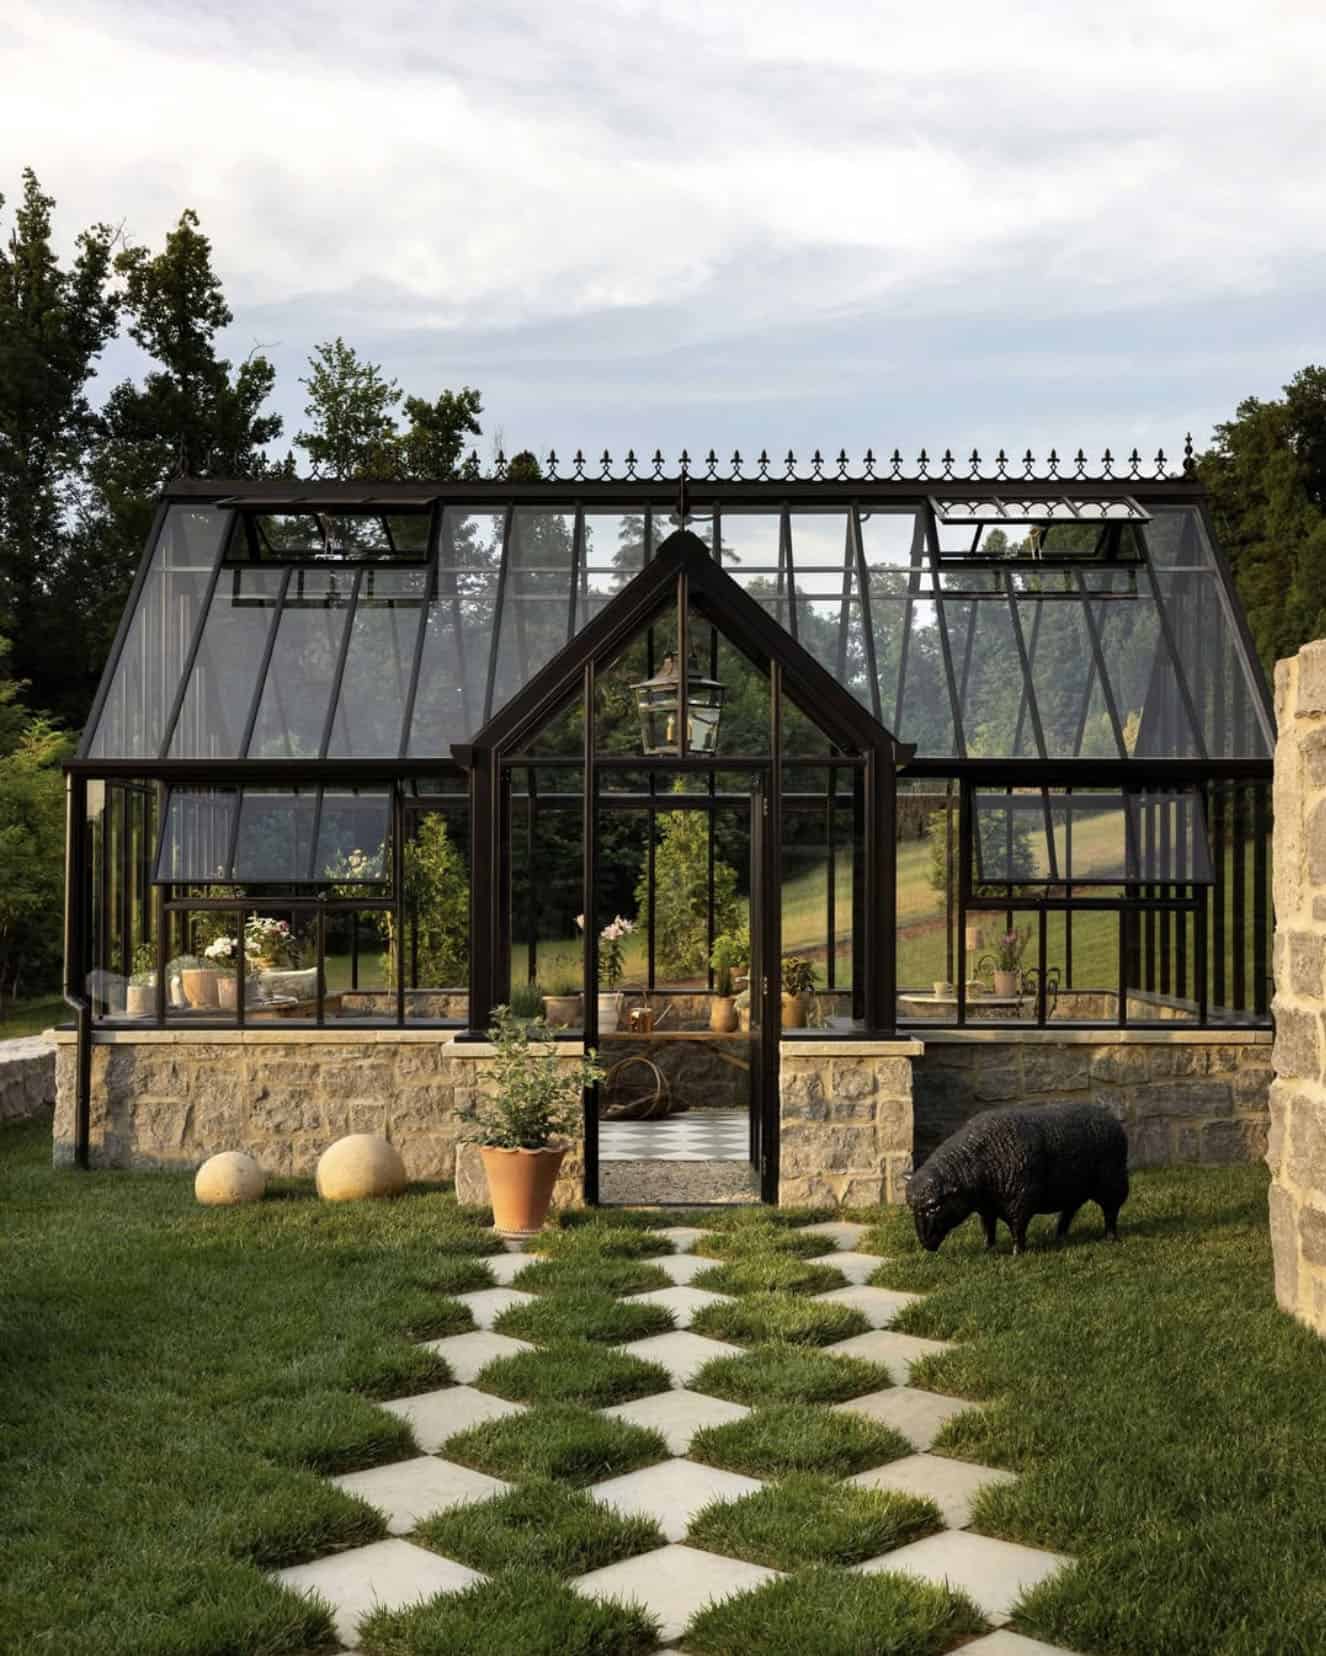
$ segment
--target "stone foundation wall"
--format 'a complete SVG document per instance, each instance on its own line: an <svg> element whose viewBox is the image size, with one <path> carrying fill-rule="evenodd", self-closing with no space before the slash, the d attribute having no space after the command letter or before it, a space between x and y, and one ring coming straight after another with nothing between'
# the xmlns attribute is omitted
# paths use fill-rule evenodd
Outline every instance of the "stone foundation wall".
<svg viewBox="0 0 1326 1656"><path fill-rule="evenodd" d="M1326 1337L1326 1030L1326 667L1326 641L1315 641L1276 667L1277 746L1275 751L1273 870L1276 927L1274 943L1275 1080L1271 1090L1271 1130L1267 1158L1272 1174L1269 1202L1277 1301L1286 1310Z"/></svg>
<svg viewBox="0 0 1326 1656"><path fill-rule="evenodd" d="M54 1104L56 1095L56 1049L54 1041L48 1035L0 1041L0 1123L37 1118L48 1113Z"/></svg>
<svg viewBox="0 0 1326 1656"><path fill-rule="evenodd" d="M912 1166L913 1134L912 1061L923 1049L918 1041L836 1043L797 1039L780 1047L780 1204L867 1206L904 1200L904 1181Z"/></svg>
<svg viewBox="0 0 1326 1656"><path fill-rule="evenodd" d="M1131 1167L1214 1165L1258 1160L1265 1152L1269 1125L1268 1100L1272 1076L1269 1031L1240 1036L1140 1031L1097 1034L1093 1031L1066 1033L1045 1040L1028 1033L1010 1041L928 1033L924 1056L916 1061L914 1074L915 1150L918 1165L950 1134L977 1112L997 1105L1046 1103L1069 1098L1086 1098L1108 1107L1127 1128Z"/></svg>
<svg viewBox="0 0 1326 1656"><path fill-rule="evenodd" d="M193 1169L220 1149L248 1150L271 1175L312 1175L321 1152L346 1133L382 1133L399 1149L411 1180L457 1180L463 1200L487 1204L481 1170L476 1183L462 1171L479 1160L469 1146L460 1157L461 1114L492 1083L490 1046L382 1031L355 1038L331 1030L270 1035L255 1031L213 1032L203 1039L153 1032L93 1045L89 1160L94 1167ZM73 1162L76 1045L67 1037L58 1042L54 1158L56 1166ZM560 1206L580 1203L584 1160L578 1141L563 1164L554 1201ZM580 1055L580 1045L566 1042L563 1051L568 1063Z"/></svg>

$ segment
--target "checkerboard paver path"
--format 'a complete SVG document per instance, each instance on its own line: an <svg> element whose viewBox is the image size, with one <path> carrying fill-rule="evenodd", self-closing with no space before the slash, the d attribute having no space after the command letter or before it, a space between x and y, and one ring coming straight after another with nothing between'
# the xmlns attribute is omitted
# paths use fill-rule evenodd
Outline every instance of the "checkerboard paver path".
<svg viewBox="0 0 1326 1656"><path fill-rule="evenodd" d="M920 1297L870 1285L881 1257L863 1251L869 1227L844 1220L802 1227L824 1243L822 1262L841 1270L849 1285L813 1297L860 1311L871 1329L822 1349L831 1355L862 1357L887 1367L894 1386L826 1406L886 1423L908 1440L914 1452L843 1481L933 1499L947 1527L852 1568L861 1572L901 1570L969 1592L993 1630L964 1648L974 1656L1073 1656L1006 1627L1019 1595L1071 1561L1060 1555L975 1534L970 1530L972 1500L986 1485L1013 1482L1013 1474L932 1453L933 1442L949 1418L977 1405L909 1385L913 1363L950 1345L892 1331L891 1325L904 1307ZM667 1308L675 1329L618 1348L664 1367L672 1388L598 1411L605 1416L658 1431L667 1445L667 1459L590 1485L589 1496L620 1513L652 1517L668 1544L572 1579L569 1586L587 1596L636 1600L659 1618L663 1646L679 1645L691 1617L707 1604L776 1579L780 1572L686 1544L689 1523L701 1506L766 1488L763 1481L686 1458L696 1432L744 1419L749 1408L693 1389L692 1383L710 1358L739 1355L745 1348L696 1334L687 1326L701 1306L731 1298L691 1287L692 1278L714 1263L691 1252L704 1230L687 1225L658 1228L658 1263L673 1285L628 1297ZM352 1647L362 1615L376 1606L395 1608L461 1589L484 1576L407 1539L422 1518L499 1494L511 1485L448 1461L439 1452L455 1433L524 1410L471 1384L492 1359L539 1347L495 1333L491 1325L507 1306L529 1301L518 1280L538 1248L485 1257L497 1286L458 1296L474 1315L475 1331L423 1343L446 1360L455 1384L385 1402L382 1407L410 1424L419 1453L410 1458L334 1478L333 1482L379 1509L392 1537L277 1572L276 1579L297 1590L318 1592L330 1603L342 1645Z"/></svg>

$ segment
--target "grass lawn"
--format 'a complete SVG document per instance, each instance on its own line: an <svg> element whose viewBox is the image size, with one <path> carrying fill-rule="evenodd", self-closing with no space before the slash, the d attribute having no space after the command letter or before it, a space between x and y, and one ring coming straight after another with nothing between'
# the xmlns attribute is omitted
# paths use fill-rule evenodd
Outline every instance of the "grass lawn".
<svg viewBox="0 0 1326 1656"><path fill-rule="evenodd" d="M335 1647L326 1613L280 1587L264 1572L383 1538L383 1518L321 1476L417 1455L409 1426L374 1403L447 1385L447 1364L417 1342L471 1325L460 1294L489 1281L484 1217L425 1187L392 1202L326 1207L303 1181L281 1182L258 1208L199 1210L186 1175L52 1172L47 1130L0 1129L0 1489L0 1652L60 1656L316 1656ZM1076 1566L1026 1596L1014 1617L1018 1632L1091 1656L1315 1656L1326 1649L1326 1346L1274 1308L1262 1168L1140 1174L1122 1218L1123 1245L1103 1246L1092 1214L1061 1248L1039 1220L1024 1258L984 1254L974 1221L924 1256L903 1212L880 1213L862 1246L886 1256L873 1280L928 1295L902 1312L900 1330L959 1342L914 1367L911 1383L989 1402L948 1424L935 1450L1012 1469L1021 1477L977 1497L977 1530L1076 1556ZM666 1448L656 1432L591 1411L669 1389L667 1373L586 1337L600 1313L587 1299L636 1284L639 1259L663 1250L638 1215L570 1221L554 1237L559 1265L539 1296L542 1348L491 1363L475 1384L532 1408L467 1429L444 1452L513 1483L496 1501L424 1522L415 1542L497 1574L471 1591L372 1616L360 1630L367 1656L628 1656L653 1650L650 1618L620 1605L591 1603L564 1585L568 1576L658 1544L648 1522L606 1517L571 1489L660 1459ZM698 1514L692 1538L725 1554L793 1566L793 1574L698 1615L678 1643L692 1656L947 1656L981 1625L961 1596L885 1573L855 1577L843 1565L934 1524L925 1505L824 1483L907 1452L903 1439L827 1404L888 1385L885 1371L791 1341L821 1334L800 1319L823 1308L792 1289L796 1250L779 1253L782 1290L751 1283L726 1311L753 1349L705 1366L690 1387L754 1405L753 1415L699 1434L693 1457L768 1479L768 1492ZM722 1214L722 1235L745 1239L714 1268L757 1274L777 1225Z"/></svg>
<svg viewBox="0 0 1326 1656"><path fill-rule="evenodd" d="M0 1006L0 1040L39 1035L47 1029L73 1019L73 1014L60 995L5 999Z"/></svg>

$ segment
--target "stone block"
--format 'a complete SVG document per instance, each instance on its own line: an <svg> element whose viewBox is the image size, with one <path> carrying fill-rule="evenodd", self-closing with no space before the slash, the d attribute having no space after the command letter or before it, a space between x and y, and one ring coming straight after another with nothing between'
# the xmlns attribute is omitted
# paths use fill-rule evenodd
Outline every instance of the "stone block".
<svg viewBox="0 0 1326 1656"><path fill-rule="evenodd" d="M1201 1161L1201 1134L1197 1125L1185 1123L1178 1126L1172 1137L1172 1163L1186 1166L1195 1165Z"/></svg>
<svg viewBox="0 0 1326 1656"><path fill-rule="evenodd" d="M1027 1093L1064 1092L1086 1091L1089 1081L1089 1058L1087 1049L1074 1046L1036 1046L1027 1048L1022 1057L1024 1086Z"/></svg>
<svg viewBox="0 0 1326 1656"><path fill-rule="evenodd" d="M1175 1065L1178 1054L1186 1049L1170 1044L1156 1044L1147 1046L1143 1049L1147 1056L1147 1066L1149 1077L1154 1080L1171 1078L1175 1073Z"/></svg>
<svg viewBox="0 0 1326 1656"><path fill-rule="evenodd" d="M1316 1192L1321 1199L1326 1200L1326 1102L1300 1094L1294 1098L1292 1110L1289 1115L1284 1165L1289 1183L1304 1192Z"/></svg>
<svg viewBox="0 0 1326 1656"><path fill-rule="evenodd" d="M1242 1047L1232 1045L1208 1045L1205 1049L1207 1057L1206 1073L1213 1076L1233 1074L1239 1067Z"/></svg>
<svg viewBox="0 0 1326 1656"><path fill-rule="evenodd" d="M1126 1126L1133 1114L1132 1101L1133 1095L1115 1087L1093 1088L1091 1101L1103 1108L1108 1109L1115 1118Z"/></svg>
<svg viewBox="0 0 1326 1656"><path fill-rule="evenodd" d="M1178 1080L1168 1083L1152 1085L1138 1096L1136 1107L1138 1113L1144 1113L1149 1117L1161 1116L1190 1118L1195 1117L1226 1116L1232 1114L1232 1089L1229 1080L1208 1080L1194 1079L1189 1081Z"/></svg>
<svg viewBox="0 0 1326 1656"><path fill-rule="evenodd" d="M1019 1067L1008 1066L996 1068L975 1070L972 1079L972 1092L975 1099L983 1103L997 1103L1018 1100L1023 1094L1023 1077Z"/></svg>
<svg viewBox="0 0 1326 1656"><path fill-rule="evenodd" d="M1326 640L1316 640L1302 645L1295 658L1283 663L1277 663L1276 678L1277 700L1283 691L1287 705L1292 702L1294 716L1299 717L1326 712ZM1280 671L1282 666L1288 669L1282 682Z"/></svg>
<svg viewBox="0 0 1326 1656"><path fill-rule="evenodd" d="M1148 1117L1135 1123L1128 1131L1129 1151L1128 1163L1130 1168L1142 1169L1169 1166L1171 1150L1169 1121L1163 1118Z"/></svg>
<svg viewBox="0 0 1326 1656"><path fill-rule="evenodd" d="M778 1199L781 1206L836 1206L838 1201L837 1186L821 1175L788 1176L785 1165L780 1168L779 1191Z"/></svg>
<svg viewBox="0 0 1326 1656"><path fill-rule="evenodd" d="M780 1077L780 1107L783 1118L802 1116L812 1119L822 1118L826 1103L823 1078L818 1068L809 1067L806 1060L790 1060L784 1063Z"/></svg>
<svg viewBox="0 0 1326 1656"><path fill-rule="evenodd" d="M1326 973L1326 936L1313 932L1290 932L1283 937L1287 958L1289 987L1295 995L1311 999L1321 999L1323 994L1323 978ZM1277 945L1283 940L1277 936Z"/></svg>
<svg viewBox="0 0 1326 1656"><path fill-rule="evenodd" d="M1280 1175L1288 1122L1293 1118L1294 1095L1287 1083L1275 1082L1270 1088L1268 1098L1269 1116L1266 1161L1273 1178Z"/></svg>
<svg viewBox="0 0 1326 1656"><path fill-rule="evenodd" d="M1326 1210L1315 1206L1304 1204L1298 1209L1298 1229L1302 1263L1326 1268ZM1326 1200L1326 1193L1321 1193L1320 1199Z"/></svg>
<svg viewBox="0 0 1326 1656"><path fill-rule="evenodd" d="M878 1084L874 1060L870 1058L832 1059L829 1065L829 1094L835 1099L855 1100L873 1098L877 1091Z"/></svg>
<svg viewBox="0 0 1326 1656"><path fill-rule="evenodd" d="M837 1205L848 1207L865 1207L881 1205L885 1199L885 1178L883 1174L852 1173L844 1178L838 1189Z"/></svg>
<svg viewBox="0 0 1326 1656"><path fill-rule="evenodd" d="M1277 1005L1275 1036L1273 1048L1273 1063L1277 1075L1292 1078L1316 1078L1320 1073L1320 1031L1317 1013L1298 1011Z"/></svg>
<svg viewBox="0 0 1326 1656"><path fill-rule="evenodd" d="M790 1175L809 1174L819 1171L827 1172L873 1171L878 1165L874 1125L834 1125L792 1122L784 1125L780 1151L781 1168Z"/></svg>
<svg viewBox="0 0 1326 1656"><path fill-rule="evenodd" d="M1149 1079L1148 1051L1145 1046L1133 1044L1094 1048L1091 1053L1089 1069L1090 1080L1094 1097L1097 1086L1131 1086L1145 1083Z"/></svg>
<svg viewBox="0 0 1326 1656"><path fill-rule="evenodd" d="M1299 1273L1297 1205L1289 1192L1274 1182L1269 1190L1269 1215L1273 1254L1275 1291L1278 1304L1287 1311L1297 1314Z"/></svg>
<svg viewBox="0 0 1326 1656"><path fill-rule="evenodd" d="M1256 1067L1240 1067L1232 1076L1231 1081L1236 1107L1240 1109L1265 1109L1274 1076L1273 1068L1267 1063ZM1270 1049L1258 1049L1265 1053Z"/></svg>
<svg viewBox="0 0 1326 1656"><path fill-rule="evenodd" d="M1311 886L1319 888L1326 884L1326 800L1321 800L1312 807L1305 820L1304 831L1308 882Z"/></svg>
<svg viewBox="0 0 1326 1656"><path fill-rule="evenodd" d="M1200 1161L1212 1165L1231 1165L1254 1162L1264 1156L1267 1136L1265 1120L1241 1117L1228 1120L1208 1122L1200 1130Z"/></svg>

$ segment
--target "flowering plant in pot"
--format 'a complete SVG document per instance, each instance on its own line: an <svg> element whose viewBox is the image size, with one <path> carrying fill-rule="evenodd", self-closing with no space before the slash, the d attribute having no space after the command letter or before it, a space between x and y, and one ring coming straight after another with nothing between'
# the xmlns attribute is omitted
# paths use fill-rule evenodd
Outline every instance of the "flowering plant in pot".
<svg viewBox="0 0 1326 1656"><path fill-rule="evenodd" d="M461 1112L465 1138L480 1147L497 1230L517 1236L537 1231L545 1221L559 1168L570 1144L561 1141L575 1135L581 1119L583 1092L604 1075L592 1050L574 1061L560 1056L555 1037L543 1019L529 1023L513 1014L509 1007L498 1006L488 1036L496 1052L492 1063L493 1091L481 1093L474 1105Z"/></svg>
<svg viewBox="0 0 1326 1656"><path fill-rule="evenodd" d="M618 1026L623 998L617 991L625 970L624 939L635 931L635 923L618 914L600 930L598 950L598 974L600 989L598 1000L598 1021L600 1032L614 1032ZM584 930L584 914L576 916L577 928Z"/></svg>
<svg viewBox="0 0 1326 1656"><path fill-rule="evenodd" d="M993 954L985 956L980 964L991 963L996 995L1008 997L1019 994L1021 987L1021 965L1024 953L1031 936L1032 929L1029 925L1021 929L1013 928L1006 931L997 939Z"/></svg>

